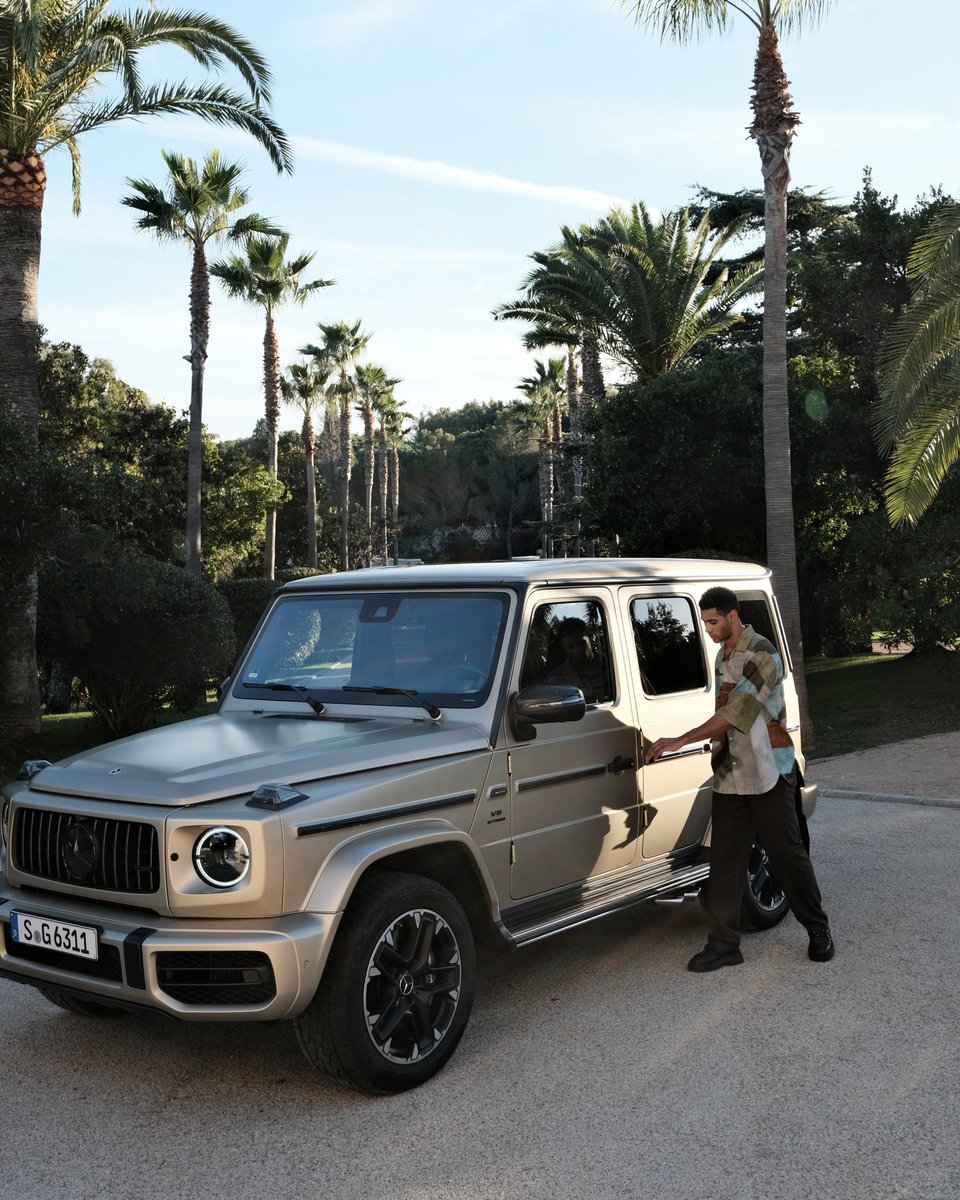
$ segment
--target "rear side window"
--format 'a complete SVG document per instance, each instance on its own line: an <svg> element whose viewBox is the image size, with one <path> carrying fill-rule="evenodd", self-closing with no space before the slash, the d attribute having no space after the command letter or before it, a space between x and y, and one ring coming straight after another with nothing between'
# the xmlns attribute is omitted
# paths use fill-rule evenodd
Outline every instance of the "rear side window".
<svg viewBox="0 0 960 1200"><path fill-rule="evenodd" d="M738 592L738 611L743 624L752 626L755 632L768 640L780 650L783 659L783 651L766 596L762 593Z"/></svg>
<svg viewBox="0 0 960 1200"><path fill-rule="evenodd" d="M659 696L704 689L707 682L707 672L701 644L699 616L688 597L664 596L634 598L631 604L632 627L641 682L646 695Z"/></svg>

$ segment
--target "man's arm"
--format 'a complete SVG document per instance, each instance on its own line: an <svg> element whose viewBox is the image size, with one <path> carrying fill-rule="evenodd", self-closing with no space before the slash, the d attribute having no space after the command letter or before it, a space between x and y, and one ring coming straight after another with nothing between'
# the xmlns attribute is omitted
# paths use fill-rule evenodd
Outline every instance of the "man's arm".
<svg viewBox="0 0 960 1200"><path fill-rule="evenodd" d="M650 763L664 754L675 752L691 742L703 739L717 740L727 733L734 726L718 712L700 725L684 734L674 738L660 738L644 750L644 763Z"/></svg>

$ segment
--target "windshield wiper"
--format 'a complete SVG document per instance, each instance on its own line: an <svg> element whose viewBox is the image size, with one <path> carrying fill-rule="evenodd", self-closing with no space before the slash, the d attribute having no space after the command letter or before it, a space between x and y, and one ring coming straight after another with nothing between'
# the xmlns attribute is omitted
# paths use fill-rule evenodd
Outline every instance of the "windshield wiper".
<svg viewBox="0 0 960 1200"><path fill-rule="evenodd" d="M245 688L261 688L274 691L291 691L297 694L313 711L317 716L325 714L325 705L311 694L308 689L302 685L275 681L269 681L262 683L245 682L241 685Z"/></svg>
<svg viewBox="0 0 960 1200"><path fill-rule="evenodd" d="M433 720L441 719L442 713L440 708L419 696L415 690L379 685L362 686L358 685L344 685L342 691L353 692L370 693L380 695L398 695L405 696L424 709Z"/></svg>

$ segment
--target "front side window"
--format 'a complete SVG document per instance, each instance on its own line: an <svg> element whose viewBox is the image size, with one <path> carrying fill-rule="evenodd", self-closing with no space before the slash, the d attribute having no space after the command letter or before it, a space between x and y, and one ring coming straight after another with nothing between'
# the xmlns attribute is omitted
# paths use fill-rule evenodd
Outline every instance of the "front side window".
<svg viewBox="0 0 960 1200"><path fill-rule="evenodd" d="M540 682L572 685L580 688L588 704L610 702L614 696L606 619L601 605L595 601L563 601L539 606L534 612L524 656L521 675L521 687Z"/></svg>
<svg viewBox="0 0 960 1200"><path fill-rule="evenodd" d="M664 596L634 598L630 606L635 646L642 687L646 695L659 696L703 689L708 681L699 630L699 616L688 597Z"/></svg>
<svg viewBox="0 0 960 1200"><path fill-rule="evenodd" d="M378 689L405 689L433 702L453 707L476 707L490 692L508 610L506 594L436 593L291 594L281 597L272 609L238 677L233 694L244 699L286 699L282 685L305 687L321 701L344 703L410 704L410 698Z"/></svg>

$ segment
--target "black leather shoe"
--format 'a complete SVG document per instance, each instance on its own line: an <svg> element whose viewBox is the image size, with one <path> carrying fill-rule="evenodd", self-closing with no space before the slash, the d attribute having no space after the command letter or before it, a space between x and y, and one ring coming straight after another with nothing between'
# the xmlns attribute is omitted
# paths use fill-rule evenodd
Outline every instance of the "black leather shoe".
<svg viewBox="0 0 960 1200"><path fill-rule="evenodd" d="M831 960L835 953L835 945L830 930L826 929L817 930L810 933L809 940L808 955L810 959L816 962L825 962Z"/></svg>
<svg viewBox="0 0 960 1200"><path fill-rule="evenodd" d="M721 948L708 945L691 958L687 965L690 971L701 973L715 970L727 966L743 964L743 956L739 948Z"/></svg>

